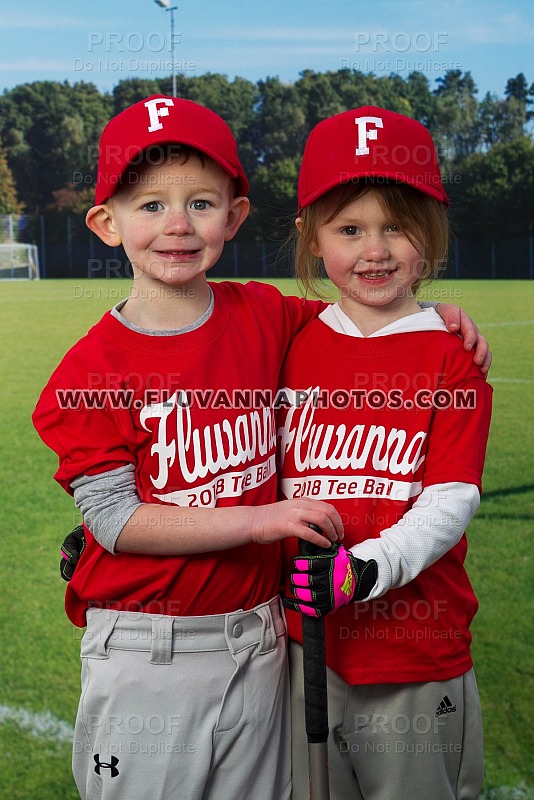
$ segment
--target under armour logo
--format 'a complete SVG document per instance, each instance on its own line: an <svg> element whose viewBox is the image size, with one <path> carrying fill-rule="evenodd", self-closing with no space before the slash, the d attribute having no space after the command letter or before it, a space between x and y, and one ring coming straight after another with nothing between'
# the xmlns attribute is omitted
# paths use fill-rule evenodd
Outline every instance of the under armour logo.
<svg viewBox="0 0 534 800"><path fill-rule="evenodd" d="M162 129L163 125L160 120L161 117L169 116L169 107L174 105L173 100L169 98L155 98L144 103L148 110L150 124L148 128L148 132L153 132Z"/></svg>
<svg viewBox="0 0 534 800"><path fill-rule="evenodd" d="M95 771L99 776L101 773L101 769L109 769L111 773L111 777L115 777L119 775L119 770L115 767L119 762L118 758L114 756L111 756L111 763L107 763L99 761L99 753L93 757L96 763Z"/></svg>
<svg viewBox="0 0 534 800"><path fill-rule="evenodd" d="M356 156L367 155L371 152L367 144L368 140L376 140L378 134L376 128L383 128L383 122L381 118L375 117L362 117L354 119L358 129L358 146L355 152ZM367 129L368 124L374 125L375 129Z"/></svg>

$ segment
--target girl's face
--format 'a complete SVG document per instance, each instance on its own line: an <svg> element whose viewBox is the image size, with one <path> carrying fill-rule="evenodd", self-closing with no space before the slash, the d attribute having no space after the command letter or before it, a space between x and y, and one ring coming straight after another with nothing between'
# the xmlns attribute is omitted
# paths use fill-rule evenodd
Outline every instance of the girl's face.
<svg viewBox="0 0 534 800"><path fill-rule="evenodd" d="M328 276L340 291L340 305L348 315L368 308L388 312L388 317L401 317L419 310L411 288L419 276L423 267L422 246L418 250L382 209L375 191L371 190L344 206L335 217L319 226L312 250L315 256L323 258Z"/></svg>

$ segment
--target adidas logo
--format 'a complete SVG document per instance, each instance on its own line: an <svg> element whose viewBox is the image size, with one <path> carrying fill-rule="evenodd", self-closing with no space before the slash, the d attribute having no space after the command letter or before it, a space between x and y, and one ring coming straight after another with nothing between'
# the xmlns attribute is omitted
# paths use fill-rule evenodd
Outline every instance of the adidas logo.
<svg viewBox="0 0 534 800"><path fill-rule="evenodd" d="M436 718L442 715L456 712L456 705L452 705L451 701L447 695L445 695L442 701L441 701L435 714Z"/></svg>
<svg viewBox="0 0 534 800"><path fill-rule="evenodd" d="M345 579L340 589L344 594L351 598L353 594L353 584L354 582L352 569L350 563L347 563L347 570Z"/></svg>

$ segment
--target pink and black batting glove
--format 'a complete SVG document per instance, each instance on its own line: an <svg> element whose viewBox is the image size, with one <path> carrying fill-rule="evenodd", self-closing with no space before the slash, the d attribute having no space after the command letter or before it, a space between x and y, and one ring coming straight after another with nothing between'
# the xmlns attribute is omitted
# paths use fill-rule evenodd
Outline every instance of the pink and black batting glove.
<svg viewBox="0 0 534 800"><path fill-rule="evenodd" d="M365 600L377 581L377 564L375 560L363 561L356 558L341 545L334 542L328 550L316 548L316 554L293 557L294 564L290 576L290 580L294 597L284 599L285 606L308 616L321 617L349 603Z"/></svg>

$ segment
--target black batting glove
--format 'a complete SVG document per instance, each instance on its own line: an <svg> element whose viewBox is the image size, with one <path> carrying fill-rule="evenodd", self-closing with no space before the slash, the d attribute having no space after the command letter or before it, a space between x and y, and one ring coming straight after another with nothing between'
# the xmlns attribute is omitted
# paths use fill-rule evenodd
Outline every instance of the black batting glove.
<svg viewBox="0 0 534 800"><path fill-rule="evenodd" d="M83 525L79 525L70 532L65 539L61 547L62 557L60 563L60 573L62 578L67 582L71 580L80 557L84 550L86 545Z"/></svg>

